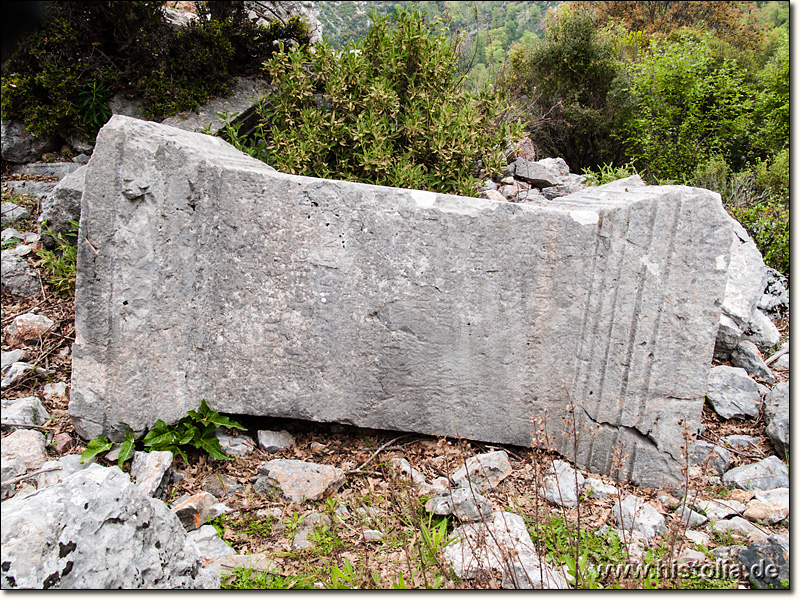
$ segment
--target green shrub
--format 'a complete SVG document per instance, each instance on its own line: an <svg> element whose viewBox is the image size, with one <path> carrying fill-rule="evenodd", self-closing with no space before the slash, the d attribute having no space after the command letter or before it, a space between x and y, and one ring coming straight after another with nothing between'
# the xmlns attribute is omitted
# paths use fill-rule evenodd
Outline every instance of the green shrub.
<svg viewBox="0 0 800 600"><path fill-rule="evenodd" d="M148 2L99 1L95 2L64 1L49 4L49 16L40 28L22 40L2 69L2 118L22 120L30 131L42 134L76 135L90 140L111 115L108 103L113 94L142 98L144 112L151 118L160 119L180 111L194 108L211 97L228 94L233 77L259 74L262 62L273 53L275 40L292 40L303 45L309 41L307 27L297 19L260 26L240 17L221 21L208 18L208 12L199 11L205 16L182 28L174 28L164 18L163 1Z"/></svg>
<svg viewBox="0 0 800 600"><path fill-rule="evenodd" d="M239 146L284 172L467 195L476 194L475 164L481 159L488 175L499 173L504 162L503 151L509 138L522 135L517 126L495 124L494 119L502 110L502 96L494 91L470 92L459 86L458 57L448 37L426 22L422 14L400 10L395 16L380 18L372 14L373 24L367 36L337 52L323 42L312 51L304 48L277 53L264 65L277 89L260 108L261 123L251 141L234 140Z"/></svg>
<svg viewBox="0 0 800 600"><path fill-rule="evenodd" d="M747 73L731 60L719 62L709 48L709 36L684 31L677 39L654 40L648 54L638 63L631 66L630 92L636 103L636 107L618 135L625 140L627 154L643 167L651 178L686 181L700 164L719 153L736 170L743 169L752 153L748 142L753 128L754 91L748 83Z"/></svg>
<svg viewBox="0 0 800 600"><path fill-rule="evenodd" d="M543 39L513 46L499 78L499 85L521 104L523 112L529 120L530 137L543 156L559 156L564 158L573 170L593 168L604 163L618 163L624 160L621 144L611 136L616 124L626 105L625 97L618 88L618 77L621 73L615 58L616 42L598 30L593 12L584 8L573 8L567 5L560 6L556 18L550 22Z"/></svg>
<svg viewBox="0 0 800 600"><path fill-rule="evenodd" d="M785 274L789 275L789 259L790 255L789 236L790 230L788 205L774 201L769 201L765 203L747 207L728 207L729 213L743 225L753 239L763 256L765 264Z"/></svg>

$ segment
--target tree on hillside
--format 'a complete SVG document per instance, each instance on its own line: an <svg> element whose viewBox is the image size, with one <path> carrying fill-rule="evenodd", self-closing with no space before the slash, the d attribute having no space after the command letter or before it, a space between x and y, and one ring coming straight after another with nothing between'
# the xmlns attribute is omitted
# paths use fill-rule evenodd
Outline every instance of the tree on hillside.
<svg viewBox="0 0 800 600"><path fill-rule="evenodd" d="M636 1L614 0L604 1L584 1L576 3L593 8L600 24L613 19L620 21L631 31L641 31L647 34L661 33L666 34L685 27L707 30L732 43L750 48L758 47L764 30L757 22L753 12L756 8L753 2L665 0L640 0Z"/></svg>

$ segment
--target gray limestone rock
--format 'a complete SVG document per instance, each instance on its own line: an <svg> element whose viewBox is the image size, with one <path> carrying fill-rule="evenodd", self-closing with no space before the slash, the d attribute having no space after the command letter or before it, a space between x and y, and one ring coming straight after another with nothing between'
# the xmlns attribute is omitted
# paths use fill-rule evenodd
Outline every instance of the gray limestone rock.
<svg viewBox="0 0 800 600"><path fill-rule="evenodd" d="M723 313L721 317L715 345L714 358L721 360L727 360L731 353L737 346L743 334L742 330L731 317Z"/></svg>
<svg viewBox="0 0 800 600"><path fill-rule="evenodd" d="M581 489L584 483L584 477L574 469L566 462L559 460L554 460L552 466L548 469L542 482L543 486L540 491L547 501L568 508L575 508L577 505Z"/></svg>
<svg viewBox="0 0 800 600"><path fill-rule="evenodd" d="M56 323L44 315L40 315L30 312L18 316L14 318L10 325L6 327L4 331L7 335L6 342L12 344L29 340L36 340L43 335Z"/></svg>
<svg viewBox="0 0 800 600"><path fill-rule="evenodd" d="M784 354L777 359L772 365L773 369L788 371L790 367L790 359L789 354Z"/></svg>
<svg viewBox="0 0 800 600"><path fill-rule="evenodd" d="M782 521L789 516L789 507L779 504L765 502L755 499L748 502L743 516L752 522L763 523L767 525L773 525Z"/></svg>
<svg viewBox="0 0 800 600"><path fill-rule="evenodd" d="M764 541L755 542L739 552L738 557L739 562L747 569L749 582L757 589L790 589L790 583L789 534L771 535Z"/></svg>
<svg viewBox="0 0 800 600"><path fill-rule="evenodd" d="M468 487L459 487L452 490L444 490L426 502L425 509L428 513L439 515L448 515L453 514L463 523L482 520L492 515L492 506L490 501L475 490Z"/></svg>
<svg viewBox="0 0 800 600"><path fill-rule="evenodd" d="M544 562L539 556L528 532L522 517L509 512L495 512L490 519L483 522L465 524L454 530L451 536L451 542L444 548L444 557L452 566L456 576L463 579L471 579L483 574L498 572L503 574L502 587L514 589L568 589L568 583L563 573Z"/></svg>
<svg viewBox="0 0 800 600"><path fill-rule="evenodd" d="M41 469L52 467L59 467L57 469L39 474L36 480L38 490L49 486L61 483L67 479L67 477L76 472L82 470L95 463L95 458L92 458L82 463L80 454L72 454L61 457L58 461L48 461L43 464Z"/></svg>
<svg viewBox="0 0 800 600"><path fill-rule="evenodd" d="M734 468L725 473L722 479L724 484L747 490L769 490L782 487L789 487L789 469L777 456L770 456L758 462Z"/></svg>
<svg viewBox="0 0 800 600"><path fill-rule="evenodd" d="M19 175L32 175L56 178L62 180L71 174L81 169L81 165L73 162L39 162L19 166L14 169L14 174Z"/></svg>
<svg viewBox="0 0 800 600"><path fill-rule="evenodd" d="M6 227L28 218L30 216L30 212L23 207L11 202L2 202L0 205L0 224L2 227Z"/></svg>
<svg viewBox="0 0 800 600"><path fill-rule="evenodd" d="M76 165L78 169L64 177L42 201L42 211L38 221L42 244L47 248L52 248L61 243L76 245L77 231L70 221L78 222L80 218L81 200L84 188L85 178L88 167Z"/></svg>
<svg viewBox="0 0 800 600"><path fill-rule="evenodd" d="M769 383L774 383L776 379L773 373L765 363L758 349L754 343L746 340L741 340L731 355L730 361L733 366L742 368L750 374Z"/></svg>
<svg viewBox="0 0 800 600"><path fill-rule="evenodd" d="M584 480L583 490L586 495L591 498L605 498L611 496L615 496L619 493L617 487L606 483L599 479L589 477Z"/></svg>
<svg viewBox="0 0 800 600"><path fill-rule="evenodd" d="M513 470L509 461L507 452L502 450L476 455L466 460L465 464L452 474L451 478L457 486L465 487L471 484L480 491L496 487L504 479L510 475Z"/></svg>
<svg viewBox="0 0 800 600"><path fill-rule="evenodd" d="M714 522L711 526L712 531L723 534L728 533L743 538L745 538L752 542L766 540L768 533L765 533L763 529L753 524L741 517L736 516L729 519Z"/></svg>
<svg viewBox="0 0 800 600"><path fill-rule="evenodd" d="M691 460L692 464L703 466L707 464L718 474L721 475L729 469L731 458L730 451L722 446L703 441L698 441L692 446L691 455Z"/></svg>
<svg viewBox="0 0 800 600"><path fill-rule="evenodd" d="M557 185L559 183L558 178L550 169L539 164L520 157L516 159L514 177L539 188L544 188Z"/></svg>
<svg viewBox="0 0 800 600"><path fill-rule="evenodd" d="M3 589L62 589L219 588L219 578L202 571L201 557L196 546L186 535L177 517L162 502L145 496L117 467L107 468L94 464L62 481L25 498L13 498L2 503L2 537L1 580Z"/></svg>
<svg viewBox="0 0 800 600"><path fill-rule="evenodd" d="M50 181L20 180L11 180L3 182L3 187L15 194L26 195L41 200L49 194L57 186L56 182ZM17 218L8 224L10 224L19 220L27 219L30 214ZM3 225L7 224L4 220Z"/></svg>
<svg viewBox="0 0 800 600"><path fill-rule="evenodd" d="M741 225L735 219L730 218L733 230L731 235L730 258L730 264L728 270L728 277L722 307L723 314L727 314L740 328L746 328L751 320L753 312L764 291L767 281L767 270L760 252L753 241Z"/></svg>
<svg viewBox="0 0 800 600"><path fill-rule="evenodd" d="M638 533L647 540L665 531L665 521L663 516L651 505L635 495L629 495L621 501L616 501L612 508L612 514L617 524L626 531L632 531Z"/></svg>
<svg viewBox="0 0 800 600"><path fill-rule="evenodd" d="M309 500L319 500L335 491L344 483L345 477L344 472L337 467L287 459L275 459L259 465L258 470L259 477L253 488L260 493L278 492L287 499L298 502Z"/></svg>
<svg viewBox="0 0 800 600"><path fill-rule="evenodd" d="M789 418L790 414L789 381L776 384L764 399L764 414L768 423L766 432L773 446L780 456L786 457L789 453L790 435Z"/></svg>
<svg viewBox="0 0 800 600"><path fill-rule="evenodd" d="M2 160L14 163L28 163L39 159L43 154L56 148L57 143L55 137L38 135L30 133L20 121L2 120L0 126L2 133L0 137L2 140L0 153Z"/></svg>
<svg viewBox="0 0 800 600"><path fill-rule="evenodd" d="M694 510L688 506L681 505L674 511L677 518L690 527L700 526L709 521L708 517Z"/></svg>
<svg viewBox="0 0 800 600"><path fill-rule="evenodd" d="M219 441L222 449L225 454L229 456L246 456L255 450L256 446L255 442L251 437L241 434L236 435L228 433L222 428L217 428L215 434Z"/></svg>
<svg viewBox="0 0 800 600"><path fill-rule="evenodd" d="M1 356L0 368L4 374L6 371L13 363L20 362L25 358L26 353L24 349L15 349L8 351L2 351Z"/></svg>
<svg viewBox="0 0 800 600"><path fill-rule="evenodd" d="M45 436L38 431L26 429L18 429L2 439L2 444L0 444L0 454L7 460L20 459L25 465L24 472L40 468L46 462L45 440Z"/></svg>
<svg viewBox="0 0 800 600"><path fill-rule="evenodd" d="M559 177L569 176L570 172L569 167L564 159L560 157L555 158L546 158L535 161L535 163L549 170L554 176Z"/></svg>
<svg viewBox="0 0 800 600"><path fill-rule="evenodd" d="M596 187L554 200L544 207L280 174L216 138L114 115L101 131L87 173L81 213L70 413L80 436L123 439L126 427L140 434L159 418L173 424L205 398L213 411L306 419L531 446L531 418L549 415L546 434L563 455L570 444L561 416L570 403L575 403L578 424L597 428L597 434L574 459L580 469L607 471L612 446L625 440L625 477L645 485L677 485L680 481L682 430L698 426L727 273L731 226L716 194L682 186Z"/></svg>
<svg viewBox="0 0 800 600"><path fill-rule="evenodd" d="M741 339L753 342L761 352L767 352L780 342L780 332L770 318L757 308L755 308L752 314L746 332Z"/></svg>
<svg viewBox="0 0 800 600"><path fill-rule="evenodd" d="M219 536L216 529L210 525L204 525L199 528L186 533L187 535L195 544L201 557L203 557L204 562L209 561L215 561L225 557L237 554L235 550L223 540Z"/></svg>
<svg viewBox="0 0 800 600"><path fill-rule="evenodd" d="M155 451L151 452L134 452L130 473L136 485L148 496L161 499L166 498L167 488L171 480L171 466L174 458L172 451Z"/></svg>
<svg viewBox="0 0 800 600"><path fill-rule="evenodd" d="M2 423L16 424L16 426L37 425L42 425L51 417L39 398L35 396L30 396L14 400L6 405L5 401L0 411ZM4 431L9 429L10 425L2 425Z"/></svg>
<svg viewBox="0 0 800 600"><path fill-rule="evenodd" d="M733 418L740 419L758 416L762 403L761 390L757 383L749 377L743 368L721 365L712 368L710 372L706 396L715 412L724 418L729 419Z"/></svg>
<svg viewBox="0 0 800 600"><path fill-rule="evenodd" d="M275 453L282 449L290 446L294 444L294 437L288 432L284 430L279 431L259 430L257 433L258 445L263 451L270 453Z"/></svg>
<svg viewBox="0 0 800 600"><path fill-rule="evenodd" d="M735 516L739 516L745 511L745 505L735 500L719 499L714 500L709 500L697 501L695 504L700 511L711 520L717 521L729 518Z"/></svg>
<svg viewBox="0 0 800 600"><path fill-rule="evenodd" d="M183 526L186 531L191 531L199 528L208 521L217 517L231 511L226 505L219 503L213 495L205 491L201 491L178 501L171 508L172 512L178 517Z"/></svg>
<svg viewBox="0 0 800 600"><path fill-rule="evenodd" d="M776 317L780 317L784 316L789 307L789 288L787 278L779 272L767 266L767 282L765 290L758 304L758 308L768 314Z"/></svg>
<svg viewBox="0 0 800 600"><path fill-rule="evenodd" d="M18 255L12 250L4 250L0 256L0 267L2 275L1 289L16 299L31 299L41 294L41 288L36 270L30 265L26 259Z"/></svg>
<svg viewBox="0 0 800 600"><path fill-rule="evenodd" d="M754 497L758 501L770 504L776 504L782 506L788 510L790 498L788 487L782 487L769 490L756 490Z"/></svg>

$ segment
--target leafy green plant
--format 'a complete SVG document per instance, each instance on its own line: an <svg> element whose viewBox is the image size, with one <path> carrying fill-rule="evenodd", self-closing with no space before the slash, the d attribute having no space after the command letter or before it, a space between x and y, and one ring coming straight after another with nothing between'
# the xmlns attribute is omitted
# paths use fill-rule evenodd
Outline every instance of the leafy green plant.
<svg viewBox="0 0 800 600"><path fill-rule="evenodd" d="M219 460L234 460L223 452L215 432L218 427L224 427L245 430L244 426L210 409L203 399L198 411L190 410L187 415L174 425L169 426L160 418L141 440L141 445L147 452L168 450L188 460L182 446L192 446L208 453L211 458ZM91 440L81 457L81 463L98 454L111 449L112 443L102 435ZM126 436L121 445L118 463L120 467L132 456L136 443L132 432L126 428Z"/></svg>
<svg viewBox="0 0 800 600"><path fill-rule="evenodd" d="M501 93L487 89L474 93L459 86L458 57L448 35L438 32L436 25L426 23L421 12L400 10L394 16L379 18L373 14L373 24L367 35L338 52L323 42L311 51L305 47L277 53L264 65L277 89L258 108L261 122L249 140L239 140L236 131L225 132L234 144L283 172L466 195L476 195L475 166L480 159L489 176L499 173L505 159L502 152L510 138L522 135L518 125L498 124L495 120L504 107Z"/></svg>
<svg viewBox="0 0 800 600"><path fill-rule="evenodd" d="M352 589L358 586L360 576L356 571L348 558L345 558L342 567L335 565L332 566L330 572L330 582L324 582L326 589Z"/></svg>
<svg viewBox="0 0 800 600"><path fill-rule="evenodd" d="M287 589L314 589L315 580L311 575L290 576L286 577L269 573L259 572L252 569L241 567L237 567L232 570L230 576L222 578L221 585L221 589L274 589L278 590Z"/></svg>
<svg viewBox="0 0 800 600"><path fill-rule="evenodd" d="M90 87L80 91L78 95L83 111L83 116L85 121L89 127L98 130L110 119L112 113L109 104L111 97L111 92L102 81L95 80Z"/></svg>
<svg viewBox="0 0 800 600"><path fill-rule="evenodd" d="M588 169L584 169L583 173L587 178L587 185L594 186L598 186L637 174L637 171L632 161L619 167L606 163L602 164L597 170Z"/></svg>
<svg viewBox="0 0 800 600"><path fill-rule="evenodd" d="M56 240L57 247L52 250L42 247L35 251L41 261L41 265L48 274L48 281L55 289L57 294L65 296L74 296L75 290L77 267L77 246L68 242L60 232L53 237L51 233L47 233ZM66 233L67 237L77 237L78 222L70 220L76 232Z"/></svg>
<svg viewBox="0 0 800 600"><path fill-rule="evenodd" d="M189 445L207 452L211 458L219 460L234 460L223 452L215 432L218 427L225 427L246 430L244 426L210 409L203 399L198 411L189 410L187 415L174 425L169 426L159 419L145 436L142 441L147 451L169 450L187 460L186 455L181 446Z"/></svg>

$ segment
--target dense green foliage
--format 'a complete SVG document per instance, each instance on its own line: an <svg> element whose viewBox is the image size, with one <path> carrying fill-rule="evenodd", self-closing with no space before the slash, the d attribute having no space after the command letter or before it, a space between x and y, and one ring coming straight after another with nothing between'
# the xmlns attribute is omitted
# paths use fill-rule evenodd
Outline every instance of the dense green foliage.
<svg viewBox="0 0 800 600"><path fill-rule="evenodd" d="M157 119L198 106L210 97L228 94L234 76L254 74L274 50L273 41L291 39L307 44L308 34L304 24L294 19L285 24L274 22L268 27L258 26L243 18L221 21L210 19L208 11L200 11L202 17L182 29L173 27L164 19L163 2L129 2L113 1L91 2L64 1L51 3L47 20L38 30L24 39L2 67L2 117L22 120L31 131L47 134L74 135L91 139L110 116L109 101L114 93L141 98L147 116Z"/></svg>
<svg viewBox="0 0 800 600"><path fill-rule="evenodd" d="M666 11L651 17L659 22L648 22L648 10L658 3L584 2L563 6L547 21L544 38L513 46L498 82L508 91L527 120L531 139L542 156L563 156L573 170L585 170L597 182L619 173L637 172L650 182L673 182L701 186L720 192L727 209L749 230L769 265L787 273L789 264L788 240L789 40L784 17L786 3L761 3L748 13L740 6L699 3L691 8L680 2L663 3ZM685 26L693 10L706 11L716 25L705 30ZM762 22L749 33L745 44L740 33L751 25L755 14ZM634 23L638 29L628 29L624 23Z"/></svg>
<svg viewBox="0 0 800 600"><path fill-rule="evenodd" d="M141 440L140 445L146 451L170 451L188 460L182 447L191 446L206 452L212 459L223 460L233 460L222 449L215 432L217 428L222 427L246 430L242 425L210 409L203 399L198 411L191 410L175 424L170 426L159 419ZM81 456L81 463L112 448L112 442L101 435L90 441ZM120 467L131 458L137 442L130 430L126 430L126 437L120 447L118 462Z"/></svg>
<svg viewBox="0 0 800 600"><path fill-rule="evenodd" d="M261 107L262 123L250 145L239 146L284 172L467 195L476 194L475 166L480 159L488 175L499 173L504 163L503 152L509 140L522 134L511 125L498 125L495 120L502 108L502 96L494 91L471 92L459 85L458 59L448 35L425 21L421 13L400 11L393 17L377 18L367 36L337 52L324 42L311 51L305 48L277 54L264 65L277 89Z"/></svg>
<svg viewBox="0 0 800 600"><path fill-rule="evenodd" d="M560 17L550 22L543 39L514 46L499 79L499 85L521 101L531 136L543 156L561 156L575 170L618 161L622 158L621 145L611 137L620 111L620 95L614 93L614 86L621 69L615 58L615 46L610 40L600 35L597 30L593 13L586 9L573 9L567 7L560 12Z"/></svg>
<svg viewBox="0 0 800 600"><path fill-rule="evenodd" d="M380 16L394 15L397 11L414 9L426 13L430 19L441 19L452 36L461 40L459 51L459 64L471 82L478 88L491 81L496 75L500 66L507 58L507 53L512 44L519 41L529 41L542 34L542 20L548 9L559 3L554 1L427 1L417 2L373 1L337 1L316 3L326 40L337 49L366 35L370 25L368 14L372 9Z"/></svg>

